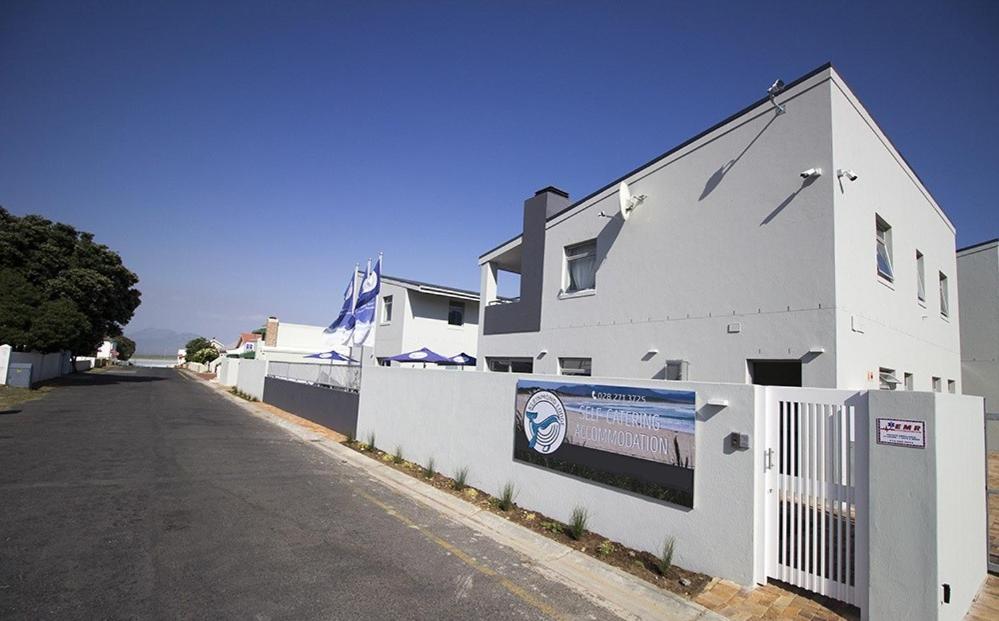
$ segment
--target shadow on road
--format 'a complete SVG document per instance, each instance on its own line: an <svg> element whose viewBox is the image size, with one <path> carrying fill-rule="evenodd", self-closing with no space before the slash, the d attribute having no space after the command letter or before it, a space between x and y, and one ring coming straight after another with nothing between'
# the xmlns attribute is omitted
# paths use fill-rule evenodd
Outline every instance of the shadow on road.
<svg viewBox="0 0 999 621"><path fill-rule="evenodd" d="M10 409L8 410L0 410L0 416L16 414L22 411L18 409Z"/></svg>
<svg viewBox="0 0 999 621"><path fill-rule="evenodd" d="M102 373L79 373L66 375L45 383L45 385L54 386L62 386L71 385L75 386L84 385L109 385L125 383L142 383L158 381L162 381L169 378L160 376L148 375L141 375L121 373L106 372Z"/></svg>

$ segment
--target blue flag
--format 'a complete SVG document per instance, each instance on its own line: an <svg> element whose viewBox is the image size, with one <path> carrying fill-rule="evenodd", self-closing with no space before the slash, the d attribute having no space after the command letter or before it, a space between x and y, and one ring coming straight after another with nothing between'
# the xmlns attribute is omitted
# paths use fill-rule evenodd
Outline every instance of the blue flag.
<svg viewBox="0 0 999 621"><path fill-rule="evenodd" d="M373 269L369 267L361 284L357 297L357 301L354 314L356 319L352 340L354 346L370 346L374 344L374 333L373 329L378 296L380 289L381 258L380 256Z"/></svg>
<svg viewBox="0 0 999 621"><path fill-rule="evenodd" d="M325 334L335 334L340 342L345 342L353 330L355 323L355 299L354 290L356 278L356 269L352 274L344 294L344 300L339 314L335 320L324 331Z"/></svg>

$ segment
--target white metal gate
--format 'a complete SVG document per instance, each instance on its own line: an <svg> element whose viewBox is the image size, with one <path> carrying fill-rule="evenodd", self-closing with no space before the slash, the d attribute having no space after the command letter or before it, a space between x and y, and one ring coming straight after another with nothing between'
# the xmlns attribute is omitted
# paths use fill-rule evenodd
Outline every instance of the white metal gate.
<svg viewBox="0 0 999 621"><path fill-rule="evenodd" d="M863 608L866 603L868 566L866 517L868 422L867 393L838 390L768 387L766 419L767 439L764 468L766 472L766 546L765 557L767 576Z"/></svg>

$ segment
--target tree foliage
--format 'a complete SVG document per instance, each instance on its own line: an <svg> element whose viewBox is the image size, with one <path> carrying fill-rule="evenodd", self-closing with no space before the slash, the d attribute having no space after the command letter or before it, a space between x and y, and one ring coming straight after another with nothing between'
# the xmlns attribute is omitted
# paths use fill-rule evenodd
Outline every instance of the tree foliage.
<svg viewBox="0 0 999 621"><path fill-rule="evenodd" d="M192 359L198 351L212 347L210 340L203 337L197 337L187 342L185 346L185 357L187 361L196 361Z"/></svg>
<svg viewBox="0 0 999 621"><path fill-rule="evenodd" d="M122 326L129 321L140 302L140 293L135 287L139 278L124 266L119 255L105 245L95 243L92 234L78 231L73 227L34 215L17 217L0 207L0 298L0 341L22 351L35 350L46 352L65 350L82 355L92 354L104 339L121 335Z"/></svg>
<svg viewBox="0 0 999 621"><path fill-rule="evenodd" d="M115 344L115 347L118 353L118 359L125 361L129 360L135 352L136 346L135 342L131 339L123 335L112 338Z"/></svg>

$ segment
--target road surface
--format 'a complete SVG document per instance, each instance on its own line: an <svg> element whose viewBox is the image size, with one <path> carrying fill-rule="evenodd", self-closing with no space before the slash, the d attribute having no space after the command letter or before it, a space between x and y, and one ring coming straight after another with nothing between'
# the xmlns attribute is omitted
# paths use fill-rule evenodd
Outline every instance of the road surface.
<svg viewBox="0 0 999 621"><path fill-rule="evenodd" d="M169 369L130 369L76 375L44 398L0 412L0 618L287 619L608 619L611 615L578 594L535 573L515 553L386 488L328 454L251 415L199 383Z"/></svg>

